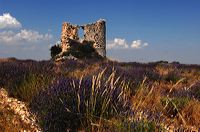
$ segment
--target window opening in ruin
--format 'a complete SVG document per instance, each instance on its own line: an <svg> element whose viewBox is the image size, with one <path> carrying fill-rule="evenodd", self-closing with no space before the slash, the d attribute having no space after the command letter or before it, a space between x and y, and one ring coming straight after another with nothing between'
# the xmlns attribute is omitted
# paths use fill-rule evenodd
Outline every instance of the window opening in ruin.
<svg viewBox="0 0 200 132"><path fill-rule="evenodd" d="M83 40L84 38L84 31L81 27L78 31L78 35L80 40Z"/></svg>

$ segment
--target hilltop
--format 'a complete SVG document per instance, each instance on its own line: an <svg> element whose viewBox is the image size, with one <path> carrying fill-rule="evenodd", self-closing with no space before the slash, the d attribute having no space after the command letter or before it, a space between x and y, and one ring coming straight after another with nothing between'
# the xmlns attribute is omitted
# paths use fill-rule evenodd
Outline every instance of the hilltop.
<svg viewBox="0 0 200 132"><path fill-rule="evenodd" d="M112 61L105 59L97 60L93 59L87 60L68 60L55 62L49 61L20 60L13 58L9 59L0 59L0 88L7 92L9 98L18 100L27 107L29 113L36 118L35 124L39 126L43 131L64 131L68 130L97 131L105 131L109 130L114 131L148 131L191 130L198 131L200 124L200 65L188 65L177 63L168 63L163 61L151 63L141 63L131 62L127 63ZM5 113L8 109L1 104L0 118L6 115L12 117L14 114L18 122L18 116L10 110L10 115ZM9 131L17 127L3 125L4 122L0 121L0 126ZM30 130L30 128L24 127L23 130ZM2 95L6 92L0 92L0 98Z"/></svg>

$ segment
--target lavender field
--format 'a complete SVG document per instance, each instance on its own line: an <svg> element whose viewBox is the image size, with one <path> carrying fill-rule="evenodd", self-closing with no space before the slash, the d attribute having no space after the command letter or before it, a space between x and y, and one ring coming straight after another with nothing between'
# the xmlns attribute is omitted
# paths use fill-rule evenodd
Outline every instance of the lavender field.
<svg viewBox="0 0 200 132"><path fill-rule="evenodd" d="M177 62L169 63L163 61L151 63L138 63L134 62L126 63L118 62L107 60L67 60L62 62L25 60L18 60L14 58L8 59L0 59L0 88L4 88L8 93L10 97L14 97L26 103L31 112L36 116L36 119L43 131L131 131L165 131L192 130L196 131L200 130L200 65L184 65ZM6 127L3 121L0 121L0 127Z"/></svg>

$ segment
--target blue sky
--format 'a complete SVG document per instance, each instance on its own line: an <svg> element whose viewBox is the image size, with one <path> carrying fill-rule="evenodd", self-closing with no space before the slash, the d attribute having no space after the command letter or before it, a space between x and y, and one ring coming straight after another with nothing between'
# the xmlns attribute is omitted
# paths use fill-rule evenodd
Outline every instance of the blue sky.
<svg viewBox="0 0 200 132"><path fill-rule="evenodd" d="M103 0L99 1L85 0L75 0L71 1L61 0L36 0L32 1L28 0L12 1L4 0L0 0L0 57L15 57L25 59L27 58L40 60L50 58L49 45L54 45L60 38L61 28L62 22L67 21L76 24L84 24L94 22L99 19L102 18L106 19L107 25L107 56L110 58L121 61L130 61L149 62L162 60L173 61L178 61L182 63L191 63L200 64L200 51L200 0L117 0Z"/></svg>

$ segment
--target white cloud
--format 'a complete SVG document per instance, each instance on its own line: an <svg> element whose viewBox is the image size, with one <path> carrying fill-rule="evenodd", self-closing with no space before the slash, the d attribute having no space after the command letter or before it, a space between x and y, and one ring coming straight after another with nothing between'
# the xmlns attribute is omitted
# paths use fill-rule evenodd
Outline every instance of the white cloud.
<svg viewBox="0 0 200 132"><path fill-rule="evenodd" d="M52 39L52 35L50 34L42 34L36 31L23 29L23 30L18 31L20 32L16 32L9 30L11 31L6 31L0 32L0 43L12 45L13 44L27 43L34 43L43 41L47 41L51 39Z"/></svg>
<svg viewBox="0 0 200 132"><path fill-rule="evenodd" d="M23 45L25 44L30 46L30 44L42 43L43 41L45 44L45 41L48 42L53 38L51 34L48 33L44 34L40 33L37 31L25 29L12 30L12 29L17 28L22 28L22 24L18 21L17 20L16 18L12 16L8 13L4 13L4 14L0 16L0 45L4 44L5 45Z"/></svg>
<svg viewBox="0 0 200 132"><path fill-rule="evenodd" d="M15 18L8 13L4 13L2 16L0 13L0 56L3 57L9 57L13 56L15 57L27 59L27 58L38 59L40 60L49 58L49 49L48 45L55 42L54 38L51 34L51 33L42 33L38 31L28 29L24 28L20 22ZM48 32L51 32L51 30L48 30Z"/></svg>
<svg viewBox="0 0 200 132"><path fill-rule="evenodd" d="M136 49L138 49L148 46L148 43L142 43L142 41L140 40L134 40L136 41L132 41L131 48Z"/></svg>
<svg viewBox="0 0 200 132"><path fill-rule="evenodd" d="M129 47L125 39L117 38L116 38L112 41L108 41L107 48L107 49L111 49L115 48L116 49L123 48L124 49Z"/></svg>
<svg viewBox="0 0 200 132"><path fill-rule="evenodd" d="M148 43L144 43L143 46L144 47L148 46L149 44Z"/></svg>
<svg viewBox="0 0 200 132"><path fill-rule="evenodd" d="M15 18L8 13L4 13L4 14L0 16L0 29L11 28L21 28L22 26L22 24Z"/></svg>
<svg viewBox="0 0 200 132"><path fill-rule="evenodd" d="M141 40L135 40L131 42L133 43L129 45L125 39L119 38L115 38L114 40L110 41L108 39L107 48L108 49L128 49L126 48L138 49L148 46L148 43L145 42L144 44Z"/></svg>

